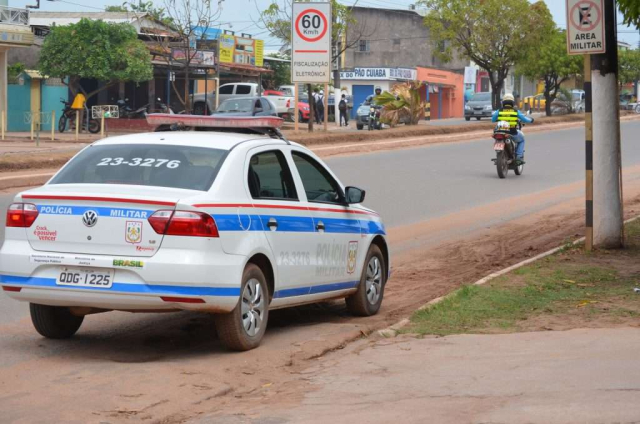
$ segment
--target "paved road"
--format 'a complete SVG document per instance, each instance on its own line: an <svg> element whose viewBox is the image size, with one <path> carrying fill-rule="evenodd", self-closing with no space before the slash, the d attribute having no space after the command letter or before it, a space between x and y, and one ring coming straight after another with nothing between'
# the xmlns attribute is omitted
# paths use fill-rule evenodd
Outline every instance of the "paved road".
<svg viewBox="0 0 640 424"><path fill-rule="evenodd" d="M494 157L491 139L464 142L401 150L397 150L358 156L346 156L326 161L345 184L358 186L367 190L366 205L380 212L388 227L413 223L446 215L450 213L524 194L537 192L584 179L584 128L575 128L550 132L532 133L526 137L525 169L523 176L515 176L511 170L506 180L498 179L495 166L490 160ZM637 142L637 135L640 131L640 121L633 121L622 124L623 154L623 167L640 164L640 146Z"/></svg>
<svg viewBox="0 0 640 424"><path fill-rule="evenodd" d="M454 212L506 199L523 194L532 193L583 180L584 176L584 130L579 128L531 134L527 138L525 173L518 178L511 172L506 180L498 179L495 168L490 160L493 156L491 139L437 145L412 149L389 151L358 156L349 156L331 159L327 162L345 184L358 186L367 190L366 205L381 213L388 228L414 223L444 216ZM622 127L624 167L640 163L640 145L636 144L634 135L640 133L640 121L626 122ZM5 296L0 296L0 324L19 320L29 314L26 305L11 301ZM7 205L11 203L13 195L0 195L0 216L4 216ZM496 216L493 222L482 222L487 225L510 218L506 216ZM0 243L4 238L4 226L0 226ZM544 204L530 205L531 209L544 208Z"/></svg>

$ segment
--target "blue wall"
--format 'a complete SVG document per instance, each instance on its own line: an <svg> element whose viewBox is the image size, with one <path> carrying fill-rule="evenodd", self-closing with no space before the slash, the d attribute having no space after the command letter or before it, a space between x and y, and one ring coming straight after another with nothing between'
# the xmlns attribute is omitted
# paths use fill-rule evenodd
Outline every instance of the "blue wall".
<svg viewBox="0 0 640 424"><path fill-rule="evenodd" d="M10 84L8 86L8 102L7 125L7 131L30 131L30 124L26 123L25 124L24 113L30 111L30 78L24 78L24 85Z"/></svg>

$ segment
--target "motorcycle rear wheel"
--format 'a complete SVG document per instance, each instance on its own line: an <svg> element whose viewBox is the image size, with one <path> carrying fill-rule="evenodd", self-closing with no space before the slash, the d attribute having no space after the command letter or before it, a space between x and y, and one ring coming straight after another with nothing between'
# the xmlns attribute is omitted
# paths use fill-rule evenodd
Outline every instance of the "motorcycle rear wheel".
<svg viewBox="0 0 640 424"><path fill-rule="evenodd" d="M500 179L502 179L506 178L508 171L509 168L507 158L503 151L499 151L497 152L496 161L496 166L498 175Z"/></svg>

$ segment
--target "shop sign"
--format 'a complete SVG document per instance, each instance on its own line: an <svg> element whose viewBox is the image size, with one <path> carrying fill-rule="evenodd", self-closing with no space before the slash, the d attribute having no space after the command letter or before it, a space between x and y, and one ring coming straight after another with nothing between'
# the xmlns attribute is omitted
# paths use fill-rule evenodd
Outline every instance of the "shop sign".
<svg viewBox="0 0 640 424"><path fill-rule="evenodd" d="M392 68L388 71L390 71L390 78L396 79L413 80L411 81L417 80L417 72L415 69L399 68Z"/></svg>
<svg viewBox="0 0 640 424"><path fill-rule="evenodd" d="M340 71L340 79L351 80L417 80L417 72L415 69L403 68L355 68L350 71Z"/></svg>
<svg viewBox="0 0 640 424"><path fill-rule="evenodd" d="M264 64L264 41L251 38L239 37L229 34L222 34L219 40L219 59L220 63L250 64L261 68Z"/></svg>
<svg viewBox="0 0 640 424"><path fill-rule="evenodd" d="M0 32L0 43L6 43L26 45L30 45L33 43L34 39L33 33L25 31L17 31L5 30Z"/></svg>

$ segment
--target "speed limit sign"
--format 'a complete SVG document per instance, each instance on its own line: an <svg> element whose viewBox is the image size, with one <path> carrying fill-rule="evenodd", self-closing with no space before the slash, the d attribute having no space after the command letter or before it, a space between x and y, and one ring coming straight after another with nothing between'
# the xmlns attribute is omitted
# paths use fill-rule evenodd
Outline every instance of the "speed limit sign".
<svg viewBox="0 0 640 424"><path fill-rule="evenodd" d="M291 70L293 83L331 83L331 4L327 2L294 2L292 14L292 65Z"/></svg>

